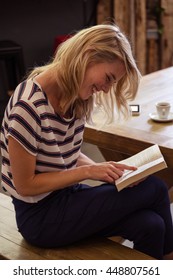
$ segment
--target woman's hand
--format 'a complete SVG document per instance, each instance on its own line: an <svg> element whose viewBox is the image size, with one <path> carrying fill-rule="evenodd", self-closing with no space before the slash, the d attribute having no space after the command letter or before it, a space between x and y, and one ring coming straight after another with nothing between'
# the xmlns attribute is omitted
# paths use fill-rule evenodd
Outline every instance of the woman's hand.
<svg viewBox="0 0 173 280"><path fill-rule="evenodd" d="M137 185L145 180L146 180L147 177L143 177L145 178L139 180L128 186L128 187L132 187L137 186Z"/></svg>
<svg viewBox="0 0 173 280"><path fill-rule="evenodd" d="M110 162L97 163L93 165L88 166L88 170L89 174L88 175L89 179L102 181L110 183L113 183L119 178L123 175L124 170L134 170L138 169L134 166L129 166L124 164L120 164L113 161L108 161Z"/></svg>

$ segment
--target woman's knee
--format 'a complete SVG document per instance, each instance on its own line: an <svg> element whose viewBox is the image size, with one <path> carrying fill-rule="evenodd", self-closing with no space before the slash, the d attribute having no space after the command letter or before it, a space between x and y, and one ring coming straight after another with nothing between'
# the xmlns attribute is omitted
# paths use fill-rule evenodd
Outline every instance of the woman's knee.
<svg viewBox="0 0 173 280"><path fill-rule="evenodd" d="M158 235L160 233L162 235L166 234L165 233L165 224L163 219L160 215L154 214L156 215L152 215L151 219L148 224L148 230L151 230L154 234Z"/></svg>
<svg viewBox="0 0 173 280"><path fill-rule="evenodd" d="M133 240L134 242L134 248L147 254L157 259L162 259L163 257L163 250L164 244L165 232L166 230L164 221L161 216L151 211L147 211L142 213L141 219L138 224L139 228L138 230L138 234L135 235Z"/></svg>
<svg viewBox="0 0 173 280"><path fill-rule="evenodd" d="M153 194L156 200L159 199L164 200L165 198L167 202L169 202L168 187L165 182L161 179L153 175L151 176L149 176L147 182L146 181L147 185L147 190L149 191L151 188L151 191Z"/></svg>
<svg viewBox="0 0 173 280"><path fill-rule="evenodd" d="M138 225L140 230L142 233L142 235L149 235L157 238L161 238L164 236L165 232L165 225L164 221L161 216L154 212L150 211L146 211L144 215L143 213L143 217L141 217L141 221Z"/></svg>
<svg viewBox="0 0 173 280"><path fill-rule="evenodd" d="M168 193L168 187L166 183L160 178L156 176L152 175L149 177L150 184L156 185L155 186L157 191L158 190L160 193L161 191L163 195L164 195Z"/></svg>

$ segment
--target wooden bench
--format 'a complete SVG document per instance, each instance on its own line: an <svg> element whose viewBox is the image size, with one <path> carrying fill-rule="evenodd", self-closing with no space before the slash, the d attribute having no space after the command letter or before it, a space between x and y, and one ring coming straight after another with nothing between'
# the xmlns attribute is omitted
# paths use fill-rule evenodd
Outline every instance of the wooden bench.
<svg viewBox="0 0 173 280"><path fill-rule="evenodd" d="M17 260L46 260L44 259L53 260L118 260L152 260L153 258L135 250L127 247L119 243L109 239L105 238L90 239L77 243L73 245L55 249L45 249L32 246L26 242L18 231L15 221L15 215L12 202L10 197L0 192L0 259Z"/></svg>

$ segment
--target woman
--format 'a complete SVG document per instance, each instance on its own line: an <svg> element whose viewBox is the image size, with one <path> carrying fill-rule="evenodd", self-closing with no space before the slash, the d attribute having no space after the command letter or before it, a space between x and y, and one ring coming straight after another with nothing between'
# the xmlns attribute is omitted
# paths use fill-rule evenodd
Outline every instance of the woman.
<svg viewBox="0 0 173 280"><path fill-rule="evenodd" d="M18 86L7 107L3 121L1 137L1 148L3 160L2 171L2 185L12 196L15 209L18 228L25 239L32 244L43 247L55 247L69 244L90 236L107 236L120 235L134 242L134 248L159 259L172 258L173 246L173 230L167 189L164 183L152 176L130 188L117 192L114 181L122 175L124 170L136 170L135 166L129 166L112 162L96 163L80 152L85 121L91 122L94 102L104 108L107 113L108 120L113 119L113 110L116 101L118 110L124 114L128 112L127 100L133 99L136 95L140 78L140 74L135 63L128 40L115 25L104 24L91 27L78 32L59 47L53 60L45 66L34 69L27 79ZM88 186L81 182L86 179L103 181L104 183L94 187ZM107 102L107 94L112 103Z"/></svg>

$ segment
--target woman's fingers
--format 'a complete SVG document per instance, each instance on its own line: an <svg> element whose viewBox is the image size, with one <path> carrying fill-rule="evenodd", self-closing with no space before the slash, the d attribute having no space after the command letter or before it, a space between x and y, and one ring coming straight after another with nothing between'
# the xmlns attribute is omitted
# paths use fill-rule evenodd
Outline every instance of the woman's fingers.
<svg viewBox="0 0 173 280"><path fill-rule="evenodd" d="M111 161L110 162L106 162L98 163L94 165L90 166L90 178L96 180L106 181L107 182L112 183L123 175L125 170L134 170L138 169L134 166L130 166L123 164L118 163Z"/></svg>
<svg viewBox="0 0 173 280"><path fill-rule="evenodd" d="M112 164L119 169L124 171L125 170L137 170L137 167L136 166L132 166L124 164L118 163L111 161L110 163Z"/></svg>

